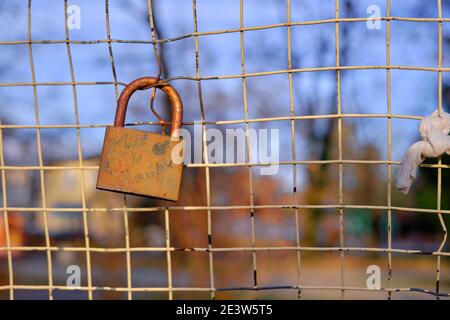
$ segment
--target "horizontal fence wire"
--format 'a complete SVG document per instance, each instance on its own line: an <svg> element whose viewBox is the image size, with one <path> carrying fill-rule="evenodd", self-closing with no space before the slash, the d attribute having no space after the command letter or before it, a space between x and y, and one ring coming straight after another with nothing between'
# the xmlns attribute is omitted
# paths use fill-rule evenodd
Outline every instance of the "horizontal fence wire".
<svg viewBox="0 0 450 320"><path fill-rule="evenodd" d="M0 87L33 87L35 125L0 124L0 164L3 206L1 210L5 227L6 243L0 250L6 252L8 269L8 285L0 286L0 291L9 291L9 299L14 299L16 290L47 290L49 299L54 299L54 290L69 291L86 291L89 299L93 299L94 292L101 291L125 292L130 300L135 292L164 292L172 300L175 292L207 292L214 299L217 292L232 291L296 290L300 299L304 290L326 290L339 292L344 299L346 291L359 291L384 292L389 300L394 292L417 292L438 297L450 297L449 293L440 292L441 257L450 256L450 252L442 251L447 239L446 227L442 216L450 211L441 209L442 189L442 170L450 167L439 159L438 164L422 164L421 167L437 169L437 201L435 209L396 206L392 205L392 168L400 164L399 160L392 159L392 119L422 120L420 116L391 113L391 70L418 71L438 73L438 109L442 113L442 73L450 70L442 66L442 23L450 23L450 18L443 18L441 0L437 0L438 18L421 18L390 16L390 0L386 1L386 16L372 19L386 22L386 65L348 66L340 65L339 28L344 23L366 22L367 18L340 18L339 0L335 0L335 18L330 19L303 21L291 21L291 0L286 0L287 22L251 27L244 27L244 0L240 0L240 27L213 31L197 31L197 0L192 0L193 32L170 38L157 39L154 26L154 14L151 0L147 0L149 26L152 40L113 39L110 34L109 1L105 0L105 21L107 34L105 39L89 40L70 39L67 23L65 29L65 40L36 40L31 38L32 1L28 0L27 26L27 39L12 41L1 41L0 46L15 45L27 45L32 82L0 83ZM84 176L84 170L98 171L98 166L86 165L81 146L80 130L92 128L106 128L111 124L79 124L77 86L114 85L116 100L121 88L127 84L117 79L112 43L153 45L156 53L157 45L183 40L191 37L195 41L196 65L195 77L179 75L160 80L161 83L182 80L196 81L202 121L183 122L183 125L200 125L202 129L202 144L207 150L206 125L221 125L244 124L248 134L249 124L279 121L288 121L291 127L292 149L292 160L269 163L252 163L249 157L243 163L211 163L205 150L203 163L186 163L185 167L205 168L206 205L176 206L167 205L142 208L128 207L125 195L122 207L106 208L93 208L88 206L86 199L87 187ZM339 172L338 203L322 205L301 204L295 187L292 195L293 203L272 205L254 205L252 167L274 165L292 166L292 184L296 187L299 166L315 164L337 164ZM438 23L438 67L426 67L390 65L390 24L394 21L429 23ZM344 113L341 109L340 87L342 71L355 71L360 70L385 70L387 83L387 113L371 114ZM346 118L379 118L388 120L387 160L358 160L344 159L343 146L342 121ZM336 75L336 113L331 114L298 116L294 114L293 83L293 73L334 71ZM310 68L292 68L291 30L296 26L335 24L335 65ZM433 251L399 249L392 247L392 216L399 212L437 214L444 235L440 247ZM344 164L388 165L386 206L344 204L343 171ZM246 72L244 40L247 32L276 28L287 28L287 60L288 69L263 72ZM260 118L249 118L246 80L251 77L266 77L285 73L289 78L289 96L290 116ZM338 158L331 160L297 160L296 155L295 127L299 121L313 119L338 119ZM237 74L210 76L201 76L199 38L237 32L240 36L240 58L241 72ZM344 226L345 212L349 209L368 209L388 216L387 248L373 247L347 247L344 242ZM227 79L241 79L244 119L207 121L203 106L202 81L218 81ZM345 254L351 252L378 252L387 254L388 276L388 288L372 289L347 285L344 280ZM390 288L393 271L392 254L417 255L427 255L436 257L436 287L435 291L418 288ZM300 244L300 209L336 209L339 213L339 247L311 247ZM254 216L257 209L280 209L290 213L294 209L296 236L296 246L256 246ZM211 204L211 182L210 167L243 167L248 169L249 190L248 205L228 205L216 206ZM220 210L247 210L251 224L251 246L228 247L213 247L212 214ZM77 81L72 62L71 46L100 44L107 43L113 77L112 81ZM71 86L75 124L61 124L45 125L40 123L37 91L40 86ZM223 288L215 286L215 255L219 252L250 252L252 256L253 285ZM47 206L45 171L79 170L81 182L81 207L67 208L54 208ZM70 67L71 81L61 82L40 82L36 80L34 64L33 45L65 44ZM259 283L257 252L283 251L296 253L296 283L288 286L264 286ZM172 246L170 238L171 219L178 219L168 213L186 211L206 213L207 221L208 245L204 247L185 248ZM75 129L77 137L77 165L68 166L44 165L42 153L41 129ZM302 252L339 252L340 286L321 286L303 285ZM209 287L178 287L173 285L172 253L179 252L203 252L208 254L208 267ZM3 136L1 132L6 129L35 129L39 164L32 166L13 166L5 164ZM131 257L133 252L161 252L166 254L167 276L167 287L133 287ZM160 247L131 247L130 240L129 213L164 212L165 244ZM15 170L39 171L41 207L12 207L8 205L6 173ZM114 248L92 246L88 224L89 213L104 212L123 215L125 246ZM83 216L84 245L73 247L51 245L47 213L56 212L80 212ZM93 285L91 254L97 252L126 253L126 287L106 287ZM13 211L43 216L45 233L45 246L12 246L10 237L9 214ZM87 286L61 286L55 284L52 266L52 252L83 252L86 258ZM41 251L46 253L48 285L18 285L14 280L13 252L25 252ZM126 125L160 125L160 122L134 122ZM248 135L246 135L246 148L249 156L251 150ZM63 0L66 20L68 1Z"/></svg>

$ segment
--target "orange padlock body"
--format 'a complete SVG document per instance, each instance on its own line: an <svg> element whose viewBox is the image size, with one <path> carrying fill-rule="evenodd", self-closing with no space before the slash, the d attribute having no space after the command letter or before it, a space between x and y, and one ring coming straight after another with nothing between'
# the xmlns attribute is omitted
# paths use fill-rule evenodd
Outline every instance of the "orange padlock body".
<svg viewBox="0 0 450 320"><path fill-rule="evenodd" d="M178 201L182 172L182 163L174 163L178 160L172 157L172 151L177 145L182 144L176 151L182 160L184 149L184 144L182 140L174 139L169 136L121 127L108 127L106 131L97 185L98 189L152 197L174 201Z"/></svg>

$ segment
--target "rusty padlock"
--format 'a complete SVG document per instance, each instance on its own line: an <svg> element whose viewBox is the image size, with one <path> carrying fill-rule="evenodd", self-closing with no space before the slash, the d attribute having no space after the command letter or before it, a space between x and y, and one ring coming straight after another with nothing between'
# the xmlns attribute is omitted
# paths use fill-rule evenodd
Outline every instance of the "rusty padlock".
<svg viewBox="0 0 450 320"><path fill-rule="evenodd" d="M182 171L182 160L184 153L184 145L179 136L179 129L181 125L183 111L181 98L175 89L168 84L158 84L158 79L150 77L143 77L135 80L125 87L121 94L117 104L114 126L108 127L106 131L97 184L98 189L152 197L174 201L178 200ZM155 86L163 91L168 95L172 108L171 134L170 136L130 129L124 127L127 107L131 95L137 90L147 89ZM172 151L177 155L174 162Z"/></svg>

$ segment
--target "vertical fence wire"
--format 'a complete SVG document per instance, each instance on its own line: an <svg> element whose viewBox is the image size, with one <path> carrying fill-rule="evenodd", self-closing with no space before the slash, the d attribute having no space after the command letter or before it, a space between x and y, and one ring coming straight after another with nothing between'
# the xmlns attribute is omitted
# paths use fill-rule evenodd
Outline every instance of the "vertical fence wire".
<svg viewBox="0 0 450 320"><path fill-rule="evenodd" d="M33 85L33 99L36 129L36 140L38 152L38 161L40 169L39 171L40 177L41 202L43 210L41 213L43 217L44 223L45 242L46 246L48 279L48 287L49 299L53 301L53 277L52 254L50 248L51 245L50 240L48 220L48 214L46 200L46 196L45 173L43 169L44 164L43 159L41 136L41 129L39 128L40 122L37 90L37 86ZM31 71L32 82L36 84L36 78L33 54L33 48L31 43L32 35L31 20L32 22L32 0L28 0L28 18L27 27L28 43L29 63Z"/></svg>
<svg viewBox="0 0 450 320"><path fill-rule="evenodd" d="M338 182L339 214L339 226L340 248L343 249L344 245L344 222L343 195L343 166L342 162L343 158L343 149L342 126L342 117L340 117L342 112L341 107L341 80L340 63L339 20L339 4L340 0L335 0L335 16L336 20L335 27L335 46L336 68L336 96L338 120L338 154L339 162L338 166L339 174ZM345 295L345 283L344 254L344 250L340 250L340 257L341 287L343 288L341 291L341 299L344 299Z"/></svg>
<svg viewBox="0 0 450 320"><path fill-rule="evenodd" d="M441 0L437 0L438 12L438 69L439 67L438 76L438 106L439 114L441 114L443 110L442 103L442 37L442 5ZM441 208L442 186L442 159L443 158L439 157L438 162L438 170L437 193L437 209L439 213L438 216L441 227L443 231L443 239L438 249L438 252L441 252L447 240L447 229L441 213L440 212ZM437 257L436 278L436 287L435 289L437 294L435 298L439 300L440 284L441 260L440 256Z"/></svg>
<svg viewBox="0 0 450 320"><path fill-rule="evenodd" d="M392 211L390 208L392 205L392 163L391 165L392 157L392 133L391 104L391 71L389 67L391 62L390 57L390 23L391 5L390 0L386 0L386 18L387 16L386 25L386 67L387 101L387 112L388 116L387 120L388 124L387 132L388 136L387 149L388 164L387 199L387 204L389 208L387 211L387 234L388 250L392 249ZM392 269L392 253L388 252L388 270L387 279L388 287L391 287ZM392 292L388 291L388 300L392 299Z"/></svg>
<svg viewBox="0 0 450 320"><path fill-rule="evenodd" d="M127 197L125 194L123 197L123 212L124 232L124 236L126 251L125 253L126 257L126 265L127 291L127 299L130 300L132 299L132 293L131 289L132 285L132 275L131 258L131 254L129 249L130 245L129 228L129 221L128 212ZM117 102L119 96L118 92L117 75L113 51L111 41L110 17L109 14L109 0L105 0L105 20L106 30L107 42L109 57L114 84L115 97Z"/></svg>
<svg viewBox="0 0 450 320"><path fill-rule="evenodd" d="M92 280L91 259L90 250L89 252L90 244L88 223L87 210L86 189L85 176L83 168L83 157L81 141L81 129L76 127L78 160L79 166L79 173L81 184L82 213L84 237L86 250L86 259L87 281L89 290L88 293L88 298L92 300ZM72 82L75 83L75 76L69 39L69 29L66 22L65 27L66 47L70 72ZM74 83L72 86L73 102L75 118L75 124L79 126L79 117L77 93L76 85ZM64 0L64 21L68 21L67 9L68 7L68 1Z"/></svg>
<svg viewBox="0 0 450 320"><path fill-rule="evenodd" d="M293 160L292 171L293 177L292 181L293 185L293 202L296 207L298 204L297 193L297 167L296 163L297 159L296 154L297 146L296 148L295 129L295 120L290 120L291 126L292 155L292 162ZM292 118L295 114L295 111L293 89L293 77L292 72L288 72L289 88L289 105L290 115ZM292 44L291 40L292 36L292 29L290 25L287 27L288 61L288 69L292 71ZM298 249L296 253L297 257L297 273L298 299L302 298L301 297L301 251ZM296 235L296 246L300 248L300 229L299 214L299 210L297 207L294 210L295 227ZM291 0L287 0L287 19L289 25L291 22Z"/></svg>
<svg viewBox="0 0 450 320"><path fill-rule="evenodd" d="M251 152L250 131L248 120L249 119L248 112L247 86L247 82L245 70L245 44L244 31L240 31L240 41L241 63L242 84L243 104L245 119L246 147L246 157L249 164L252 162ZM255 216L253 192L253 179L252 166L248 166L249 197L250 212L251 226L251 245L253 249L255 246ZM258 286L257 266L257 262L256 251L252 250L252 255L253 277L253 286L256 287ZM244 0L240 0L240 29L244 28Z"/></svg>
<svg viewBox="0 0 450 320"><path fill-rule="evenodd" d="M206 122L201 81L197 80L197 88L199 101L199 105L201 117L202 133L202 142L204 163L206 164L205 168L206 202L208 209L206 210L207 218L207 233L208 251L209 278L211 293L211 299L215 299L215 294L214 287L215 289L214 272L214 259L212 249L213 244L212 227L212 213L210 209L211 203L210 175L210 171L208 166L209 162L209 156L207 147L206 126ZM196 77L201 78L199 58L200 56L199 45L199 40L198 36L195 36L195 59ZM197 10L197 0L192 0L193 18L193 29L194 33L198 33Z"/></svg>

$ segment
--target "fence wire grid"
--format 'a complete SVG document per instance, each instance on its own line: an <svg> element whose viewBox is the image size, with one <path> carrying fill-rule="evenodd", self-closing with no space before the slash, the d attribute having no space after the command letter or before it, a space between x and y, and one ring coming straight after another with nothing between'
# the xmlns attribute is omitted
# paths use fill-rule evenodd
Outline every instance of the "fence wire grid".
<svg viewBox="0 0 450 320"><path fill-rule="evenodd" d="M420 18L391 16L391 1L387 0L385 16L374 19L385 22L386 65L342 66L340 58L340 29L343 23L366 22L368 17L354 18L340 18L340 0L335 0L335 19L291 21L291 0L283 2L286 8L287 19L285 23L246 27L244 20L244 0L240 0L239 28L211 31L198 31L197 16L197 0L192 0L193 32L170 38L156 38L152 1L148 0L148 26L153 40L112 39L110 32L109 1L105 0L105 21L107 33L105 39L84 41L71 39L69 29L65 24L65 40L32 40L32 1L28 0L27 33L27 40L1 41L0 45L27 45L29 64L32 77L32 82L0 83L0 87L21 87L28 86L33 88L35 125L0 124L0 163L3 205L2 210L5 229L6 246L0 248L6 255L7 263L8 285L0 285L0 291L7 291L10 299L14 299L17 290L37 291L48 290L48 298L53 300L55 291L84 291L91 300L97 291L110 291L126 293L127 299L132 299L134 293L143 292L167 293L167 299L173 299L176 292L206 292L213 300L220 291L296 290L300 299L304 290L325 290L338 291L343 299L347 291L373 291L384 292L389 299L397 292L416 292L437 297L449 297L450 293L440 292L441 258L450 256L450 252L443 251L447 238L447 229L443 218L443 214L450 214L450 210L441 210L442 188L442 170L450 168L439 159L438 164L424 164L420 165L437 171L437 201L435 209L392 206L393 167L399 165L400 161L392 158L392 119L405 119L417 122L422 117L391 113L391 70L412 70L438 73L438 109L442 112L442 72L450 72L450 68L442 67L442 24L450 22L450 18L443 18L441 0L437 0L438 18ZM125 84L118 79L112 43L137 44L150 44L154 46L155 64L158 60L158 45L192 38L195 43L195 76L179 75L160 80L176 85L176 80L191 80L197 85L201 121L184 121L183 125L201 125L203 148L207 150L206 125L245 124L247 153L251 151L248 131L254 122L290 121L292 144L292 161L279 161L278 165L292 167L292 186L298 185L298 166L308 164L336 164L338 168L338 204L316 205L298 202L296 187L292 192L293 203L260 205L255 205L254 198L252 167L264 165L260 163L210 163L206 152L203 163L184 164L188 167L202 168L205 172L206 206L182 206L128 207L127 196L123 196L123 206L114 208L89 208L86 198L87 188L84 171L98 171L98 166L86 165L81 146L80 130L88 128L105 128L110 124L80 124L77 91L78 86L114 85L116 100ZM390 65L391 25L392 21L417 22L434 22L439 26L436 40L438 44L438 67L425 67ZM385 69L387 86L386 110L382 113L372 114L342 113L341 105L341 71ZM343 123L344 118L378 118L387 120L387 160L353 160L344 158L343 145ZM296 26L330 24L335 26L335 66L327 67L293 68L292 57L291 31ZM293 73L335 71L336 81L336 113L319 115L294 115ZM442 241L438 249L432 252L394 248L392 244L392 216L400 211L436 215L443 232ZM387 165L387 206L344 204L343 170L345 164ZM247 32L275 28L287 28L287 52L279 53L287 56L288 69L263 72L246 73L244 40ZM249 115L247 96L247 79L251 77L262 77L286 73L289 80L289 99L290 115L251 119ZM336 119L338 126L338 158L330 160L297 160L296 152L295 121L307 119ZM220 76L202 76L199 61L200 52L199 38L236 32L240 37L240 73ZM347 247L344 242L344 219L346 209L366 209L387 213L387 247ZM240 79L242 87L244 119L233 120L207 121L203 105L202 84L206 81L219 81L225 79ZM296 246L256 246L254 218L257 209L272 209L292 211L295 217ZM352 252L387 254L388 286L378 289L350 286L346 284L344 275L346 254ZM337 210L339 217L339 247L322 247L302 246L300 234L300 210L313 208ZM248 205L228 205L216 206L211 204L210 168L233 166L248 168ZM393 271L392 254L415 255L430 255L435 257L435 290L419 288L390 286ZM251 221L251 247L214 247L213 242L212 217L217 210L247 210ZM174 210L181 211L201 211L207 214L208 247L180 248L171 245L169 212ZM73 45L89 45L107 43L112 74L112 81L76 81L71 50ZM77 170L80 176L82 208L53 208L47 206L45 172L51 170ZM34 44L65 44L70 68L71 82L40 82L36 80L33 50ZM259 284L257 252L290 251L296 253L297 282L291 285L267 286ZM71 86L75 124L40 124L38 90L43 86ZM238 287L218 287L215 283L215 254L221 252L248 252L252 253L253 285ZM41 129L76 129L77 141L78 164L69 166L50 166L44 164L41 139ZM335 252L339 254L340 286L316 286L303 284L302 267L302 256L303 252ZM204 253L208 257L209 287L181 287L173 285L172 254L177 251ZM3 137L2 132L6 129L35 129L39 164L35 166L13 166L5 164ZM88 223L89 215L94 212L122 213L125 232L125 246L114 248L92 247ZM6 173L14 170L31 170L39 173L41 207L8 207ZM150 214L163 211L165 229L165 245L161 247L131 247L130 241L129 214L135 212ZM136 252L157 252L166 254L167 287L134 287L131 254ZM56 246L52 244L47 218L48 212L77 212L82 214L84 237L84 246ZM11 211L42 215L45 229L45 246L12 246L10 236L8 216ZM93 282L91 258L93 253L124 253L126 258L126 287L96 286ZM87 285L75 286L64 286L55 284L53 267L54 254L61 251L83 253L86 260ZM39 251L46 253L48 285L20 285L15 283L14 252L26 252ZM160 125L156 122L130 123L126 125ZM67 22L68 1L64 0L64 13Z"/></svg>

